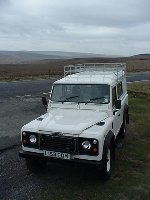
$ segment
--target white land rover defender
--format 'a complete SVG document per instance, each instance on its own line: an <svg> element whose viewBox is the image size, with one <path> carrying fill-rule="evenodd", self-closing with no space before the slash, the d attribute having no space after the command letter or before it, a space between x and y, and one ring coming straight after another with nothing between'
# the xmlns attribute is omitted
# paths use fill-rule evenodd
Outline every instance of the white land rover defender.
<svg viewBox="0 0 150 200"><path fill-rule="evenodd" d="M49 102L43 97L43 103L47 108L47 113L23 126L21 131L22 147L22 151L18 154L26 159L27 168L33 172L37 172L43 169L47 161L58 161L75 162L94 165L101 171L101 174L104 179L108 179L111 175L112 161L115 157L115 148L118 137L123 137L126 133L126 126L129 122L128 105L128 97L126 85L126 64L120 63L100 63L90 64L72 65L64 67L64 78L54 82L51 93Z"/></svg>

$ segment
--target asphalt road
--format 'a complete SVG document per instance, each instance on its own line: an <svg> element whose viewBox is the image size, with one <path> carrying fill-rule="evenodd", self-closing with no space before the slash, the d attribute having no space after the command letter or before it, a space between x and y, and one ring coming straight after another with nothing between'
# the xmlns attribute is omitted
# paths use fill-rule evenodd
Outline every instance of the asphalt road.
<svg viewBox="0 0 150 200"><path fill-rule="evenodd" d="M40 95L44 92L46 92L46 93L50 91L52 85L55 80L53 79L54 80L48 79L50 80L43 80L25 81L7 82L5 83L1 82L0 85L0 99L5 98L14 97L18 96L31 95L35 96L36 95ZM127 82L131 82L145 80L150 80L150 72L142 72L138 73L131 73L127 74Z"/></svg>
<svg viewBox="0 0 150 200"><path fill-rule="evenodd" d="M10 98L0 99L0 150L2 150L10 147L14 145L20 144L20 133L21 127L25 124L38 117L46 112L43 106L41 101L41 97L22 97L20 98L12 97Z"/></svg>
<svg viewBox="0 0 150 200"><path fill-rule="evenodd" d="M92 168L84 167L84 168L73 165L65 165L50 163L47 166L46 170L36 175L31 173L26 169L25 160L18 157L18 153L21 147L16 147L6 151L0 154L0 200L33 200L31 199L40 200L42 199L47 200L68 200L72 199L83 200L88 200L92 199L94 191L97 191L97 186L99 186L100 193L103 192L103 186L104 188L103 182L98 179L95 172L89 173L89 171Z"/></svg>
<svg viewBox="0 0 150 200"><path fill-rule="evenodd" d="M150 72L139 72L135 73L128 73L127 76L127 82L131 82L140 81L150 80Z"/></svg>
<svg viewBox="0 0 150 200"><path fill-rule="evenodd" d="M0 85L0 99L5 98L14 97L18 96L31 95L35 96L36 95L40 95L44 92L49 92L53 83L56 80L52 79L53 80L49 79L51 80L39 80L23 81L5 82L1 82Z"/></svg>

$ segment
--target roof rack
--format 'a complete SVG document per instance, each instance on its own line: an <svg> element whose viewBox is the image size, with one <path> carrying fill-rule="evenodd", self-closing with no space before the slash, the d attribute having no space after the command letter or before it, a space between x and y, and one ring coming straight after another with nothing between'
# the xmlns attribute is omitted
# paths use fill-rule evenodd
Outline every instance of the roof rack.
<svg viewBox="0 0 150 200"><path fill-rule="evenodd" d="M66 77L66 76L79 73L84 72L99 71L103 73L104 72L112 71L117 77L118 80L118 73L121 72L123 77L126 73L126 63L85 63L83 64L69 65L64 67L64 77Z"/></svg>

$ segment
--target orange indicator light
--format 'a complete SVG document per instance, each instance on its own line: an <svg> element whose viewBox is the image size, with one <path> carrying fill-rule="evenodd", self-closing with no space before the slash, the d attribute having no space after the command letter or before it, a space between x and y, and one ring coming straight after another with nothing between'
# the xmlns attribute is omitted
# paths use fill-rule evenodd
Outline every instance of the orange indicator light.
<svg viewBox="0 0 150 200"><path fill-rule="evenodd" d="M94 154L95 153L97 152L97 148L94 148L92 149Z"/></svg>
<svg viewBox="0 0 150 200"><path fill-rule="evenodd" d="M25 143L26 145L26 140L25 139L22 141L24 145Z"/></svg>

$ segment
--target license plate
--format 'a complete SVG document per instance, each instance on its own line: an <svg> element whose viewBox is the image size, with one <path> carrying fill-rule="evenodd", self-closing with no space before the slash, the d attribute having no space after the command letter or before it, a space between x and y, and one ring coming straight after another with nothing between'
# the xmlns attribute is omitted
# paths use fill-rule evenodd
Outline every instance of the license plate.
<svg viewBox="0 0 150 200"><path fill-rule="evenodd" d="M46 156L50 157L63 159L68 160L70 160L70 154L66 153L57 152L53 151L44 151L44 156Z"/></svg>

